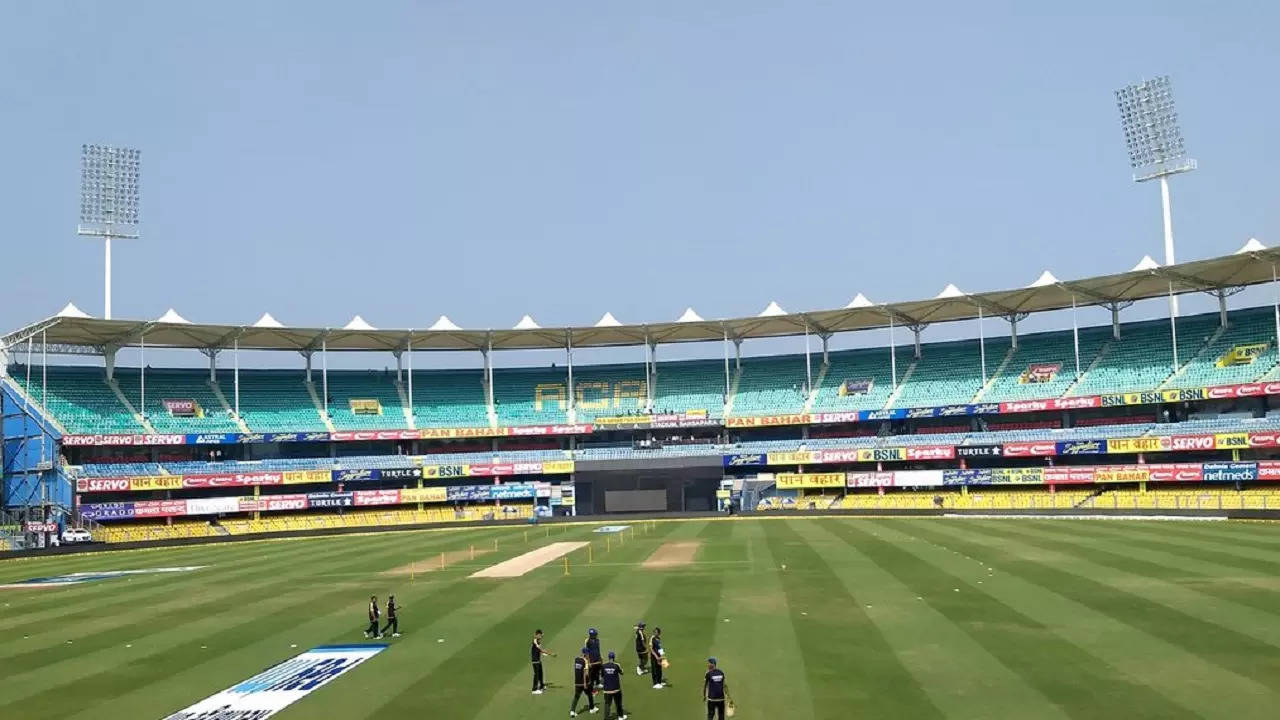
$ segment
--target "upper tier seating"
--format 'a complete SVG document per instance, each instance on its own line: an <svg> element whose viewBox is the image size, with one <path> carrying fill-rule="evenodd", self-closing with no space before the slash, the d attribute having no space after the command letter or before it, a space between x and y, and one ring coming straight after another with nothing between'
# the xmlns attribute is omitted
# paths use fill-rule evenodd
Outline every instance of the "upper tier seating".
<svg viewBox="0 0 1280 720"><path fill-rule="evenodd" d="M813 357L813 412L882 409L893 398L892 409L971 403L977 397L987 402L1146 391L1248 382L1280 376L1272 310L1255 308L1230 313L1230 327L1220 331L1216 312L1179 318L1177 325L1179 372L1175 372L1167 319L1122 325L1120 340L1112 339L1110 326L1080 330L1080 365L1084 375L1077 382L1071 331L1025 335L1011 354L1007 336L986 339L986 369L992 380L984 391L977 340L924 344L917 360L910 344L897 348L899 387L895 396L887 348L831 352L825 373L817 357ZM149 369L144 413L157 432L233 432L240 428L226 408L235 405L233 372L219 369L216 383L227 401L222 404L204 369ZM310 391L303 370L245 370L240 371L239 409L250 432L326 431L320 407L325 401L320 373L313 371ZM145 430L108 384L100 367L48 366L48 407L70 433L140 433ZM337 430L404 428L408 381L399 388L390 371L343 371L328 372L329 419ZM413 373L413 417L416 428L490 426L482 369L419 370ZM569 421L568 369L558 366L496 370L494 392L498 425L548 425ZM809 397L804 357L800 355L743 358L734 396L729 399L732 415L743 416L802 412ZM716 360L658 362L653 382L651 410L658 413L704 412L718 419L726 405L725 362ZM575 366L578 422L634 413L645 408L644 370L637 364ZM143 401L137 368L117 368L119 390L135 406ZM202 418L173 417L163 406L166 399L194 399L205 412ZM1220 365L1219 361L1237 346L1253 346L1254 361ZM350 400L377 399L383 414L354 414ZM1037 382L1022 382L1032 365L1061 366ZM40 367L32 367L28 395L40 402ZM12 381L25 388L27 367L15 364L7 369Z"/></svg>
<svg viewBox="0 0 1280 720"><path fill-rule="evenodd" d="M1075 342L1071 333L1053 332L1019 337L1018 346L999 376L995 378L980 399L984 402L999 402L1057 397L1063 394L1076 380ZM1088 328L1079 333L1079 361L1081 372L1087 369L1099 352L1112 337L1108 328ZM1034 370L1040 370L1041 381L1037 382Z"/></svg>
<svg viewBox="0 0 1280 720"><path fill-rule="evenodd" d="M252 432L286 432L325 431L327 428L307 388L305 372L299 370L240 370L239 375L239 406L241 416ZM218 374L219 386L228 389L228 401L234 404L234 381L232 371L220 370ZM323 391L318 374L313 373L315 393L318 399Z"/></svg>
<svg viewBox="0 0 1280 720"><path fill-rule="evenodd" d="M146 431L122 403L105 379L105 371L102 367L60 366L49 365L47 369L47 408L70 434L123 433L140 433ZM23 386L34 401L40 403L42 390L41 367L31 367L31 385L26 385L26 367L14 366L9 369L11 378Z"/></svg>
<svg viewBox="0 0 1280 720"><path fill-rule="evenodd" d="M145 417L158 433L216 433L239 432L240 428L232 414L223 404L212 389L207 372L171 369L148 369L145 378ZM139 370L135 368L118 368L115 375L119 387L134 408L142 409L142 390ZM165 400L192 400L198 405L203 416L193 417L175 416L165 406Z"/></svg>
<svg viewBox="0 0 1280 720"><path fill-rule="evenodd" d="M982 387L981 349L978 341L965 341L925 345L910 377L902 385L901 391L892 405L896 408L905 408L969 403ZM985 340L986 367L989 374L996 372L1010 346L1009 337L998 337Z"/></svg>
<svg viewBox="0 0 1280 720"><path fill-rule="evenodd" d="M1076 396L1154 390L1174 372L1170 324L1166 319L1122 326L1120 340L1112 340L1095 367L1088 371L1070 394ZM1214 332L1218 321L1217 315L1209 314L1178 319L1178 352L1179 364L1189 362Z"/></svg>
<svg viewBox="0 0 1280 720"><path fill-rule="evenodd" d="M403 403L396 385L394 372L384 371L357 371L329 372L328 377L329 411L331 420L336 430L377 429L402 429L408 426L403 410ZM352 400L377 400L382 414L356 413L352 410ZM321 385L317 385L317 392L322 391Z"/></svg>
<svg viewBox="0 0 1280 720"><path fill-rule="evenodd" d="M489 425L482 369L461 370L413 371L413 407L415 426L421 428L446 427L484 427Z"/></svg>

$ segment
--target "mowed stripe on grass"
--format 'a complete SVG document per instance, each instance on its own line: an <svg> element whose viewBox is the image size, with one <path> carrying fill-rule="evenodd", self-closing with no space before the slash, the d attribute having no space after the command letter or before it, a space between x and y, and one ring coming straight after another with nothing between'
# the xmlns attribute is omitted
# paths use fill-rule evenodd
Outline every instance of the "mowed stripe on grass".
<svg viewBox="0 0 1280 720"><path fill-rule="evenodd" d="M706 656L718 656L745 718L1105 718L1268 717L1280 701L1280 624L1270 549L1280 549L1273 526L826 518L666 521L606 539L587 525L538 530L526 546L523 528L491 528L203 546L22 561L0 565L0 578L13 579L78 571L211 564L192 574L112 580L40 593L2 594L0 711L11 717L83 720L101 716L159 718L315 645L359 641L368 594L397 594L405 633L389 650L281 713L282 720L322 717L361 720L403 718L564 717L570 697L570 662L588 626L596 626L625 669L626 704L633 717L701 717L700 686ZM594 564L576 550L567 578L559 561L512 580L470 580L469 573L553 541L591 541ZM664 627L672 688L656 691L634 673L631 627L639 619ZM501 549L413 580L382 574L413 560L493 542ZM548 694L530 697L529 637L537 626L560 657L547 659ZM693 564L644 570L641 563L665 542L698 542Z"/></svg>

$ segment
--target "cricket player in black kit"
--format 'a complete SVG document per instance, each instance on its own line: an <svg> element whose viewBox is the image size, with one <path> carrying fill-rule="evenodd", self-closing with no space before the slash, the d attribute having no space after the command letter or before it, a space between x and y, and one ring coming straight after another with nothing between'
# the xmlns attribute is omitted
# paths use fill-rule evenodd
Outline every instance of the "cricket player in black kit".
<svg viewBox="0 0 1280 720"><path fill-rule="evenodd" d="M635 625L635 649L638 659L637 674L642 675L646 673L648 664L648 643L645 631L645 624L642 620Z"/></svg>
<svg viewBox="0 0 1280 720"><path fill-rule="evenodd" d="M623 670L615 661L615 655L611 650L608 654L608 662L602 665L600 671L604 686L604 717L608 719L610 704L616 705L617 713L617 720L626 720L627 716L623 708L621 681L623 674Z"/></svg>
<svg viewBox="0 0 1280 720"><path fill-rule="evenodd" d="M704 700L707 706L707 720L724 720L726 716L726 704L728 697L727 685L723 671L718 669L716 658L712 657L708 659L708 670L704 678Z"/></svg>
<svg viewBox="0 0 1280 720"><path fill-rule="evenodd" d="M589 628L588 635L585 644L588 650L589 666L589 683L593 688L599 685L600 681L600 669L603 661L601 656L600 643L596 628Z"/></svg>
<svg viewBox="0 0 1280 720"><path fill-rule="evenodd" d="M570 710L570 717L576 717L578 703L581 697L585 694L588 704L588 713L596 713L599 709L594 702L594 688L589 682L589 666L588 647L583 647L579 656L575 657L573 665L574 671L574 694Z"/></svg>
<svg viewBox="0 0 1280 720"><path fill-rule="evenodd" d="M548 655L555 656L552 652L543 648L541 644L543 633L542 629L537 629L532 639L530 651L533 674L533 681L532 694L542 694L545 688L542 660L543 655Z"/></svg>
<svg viewBox="0 0 1280 720"><path fill-rule="evenodd" d="M387 605L387 621L386 626L381 630L381 635L385 635L388 630L392 630L392 637L400 637L398 625L398 613L399 607L396 602L394 595L389 595Z"/></svg>
<svg viewBox="0 0 1280 720"><path fill-rule="evenodd" d="M377 602L376 596L371 596L369 601L368 612L369 625L364 634L367 637L379 637L378 631L380 616L380 611Z"/></svg>
<svg viewBox="0 0 1280 720"><path fill-rule="evenodd" d="M666 685L663 679L663 672L662 661L664 653L662 646L661 633L661 627L655 627L652 635L649 641L649 662L654 689L663 689Z"/></svg>

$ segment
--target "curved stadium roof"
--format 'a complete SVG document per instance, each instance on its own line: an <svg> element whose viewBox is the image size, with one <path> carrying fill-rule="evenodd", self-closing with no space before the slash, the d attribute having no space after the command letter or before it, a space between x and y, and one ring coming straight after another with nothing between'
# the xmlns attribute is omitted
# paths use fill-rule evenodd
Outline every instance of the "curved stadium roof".
<svg viewBox="0 0 1280 720"><path fill-rule="evenodd" d="M757 316L715 320L703 319L691 308L677 321L622 325L608 313L596 325L542 328L527 314L514 329L462 329L443 316L429 329L376 329L357 316L343 328L283 327L268 314L252 325L190 323L172 310L153 321L91 318L69 305L63 312L0 337L0 348L11 348L43 333L50 346L93 348L136 346L144 336L147 347L203 349L236 346L240 349L299 351L325 349L337 351L398 351L410 346L415 350L543 349L622 346L655 343L692 342L793 336L811 332L819 335L898 326L917 326L995 316L1012 317L1079 306L1120 304L1177 293L1202 292L1273 282L1275 265L1280 262L1280 248L1268 249L1253 239L1234 254L1163 267L1146 258L1128 272L1061 282L1047 271L1028 287L969 294L951 285L933 299L877 304L859 296L845 308L788 314L774 303Z"/></svg>

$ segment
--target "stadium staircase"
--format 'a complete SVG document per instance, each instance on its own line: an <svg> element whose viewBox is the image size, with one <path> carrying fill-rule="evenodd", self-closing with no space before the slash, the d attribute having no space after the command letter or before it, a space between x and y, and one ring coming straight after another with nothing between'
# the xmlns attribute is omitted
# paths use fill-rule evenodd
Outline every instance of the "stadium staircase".
<svg viewBox="0 0 1280 720"><path fill-rule="evenodd" d="M331 419L324 409L324 405L320 398L315 386L314 382L308 379L304 383L315 410L320 417L329 432L335 432L336 429Z"/></svg>
<svg viewBox="0 0 1280 720"><path fill-rule="evenodd" d="M811 412L820 390L823 386L825 379L830 367L830 363L824 361L821 366L803 408L803 413L807 414Z"/></svg>
<svg viewBox="0 0 1280 720"><path fill-rule="evenodd" d="M1018 350L1011 345L1000 363L995 370L984 384L973 397L970 401L972 403L978 403L991 387L1002 377L1004 372Z"/></svg>
<svg viewBox="0 0 1280 720"><path fill-rule="evenodd" d="M1091 506L1095 499L1107 492L1110 488L1104 486L1094 490L1083 497L1073 504L1072 508L1082 508L1087 506Z"/></svg>
<svg viewBox="0 0 1280 720"><path fill-rule="evenodd" d="M1222 336L1226 332L1227 328L1220 325L1203 345L1197 350L1196 354L1182 362L1170 375L1157 386L1156 390L1162 390L1173 386L1172 384L1208 352Z"/></svg>
<svg viewBox="0 0 1280 720"><path fill-rule="evenodd" d="M1076 388L1093 369L1102 361L1114 344L1112 341L1106 341L1095 356L1088 365L1081 370L1081 374L1074 379L1062 394L1061 397L1068 397L1072 396Z"/></svg>
<svg viewBox="0 0 1280 720"><path fill-rule="evenodd" d="M888 409L893 407L905 386L910 380L917 366L917 362L913 359L898 382L897 386L890 395L881 409Z"/></svg>
<svg viewBox="0 0 1280 720"><path fill-rule="evenodd" d="M143 414L141 414L128 399L121 388L117 380L114 378L105 382L116 396L121 404L126 409L136 422L144 428L147 433L154 434L156 433L155 429Z"/></svg>
<svg viewBox="0 0 1280 720"><path fill-rule="evenodd" d="M207 383L213 394L218 400L222 408L227 414L237 425L241 433L249 433L250 431L247 425L241 417L236 414L233 407L228 400L218 384L214 381L208 379Z"/></svg>
<svg viewBox="0 0 1280 720"><path fill-rule="evenodd" d="M401 401L401 408L407 429L417 429L414 419L412 407L408 400L407 392L404 384L399 377L395 377L393 382Z"/></svg>

